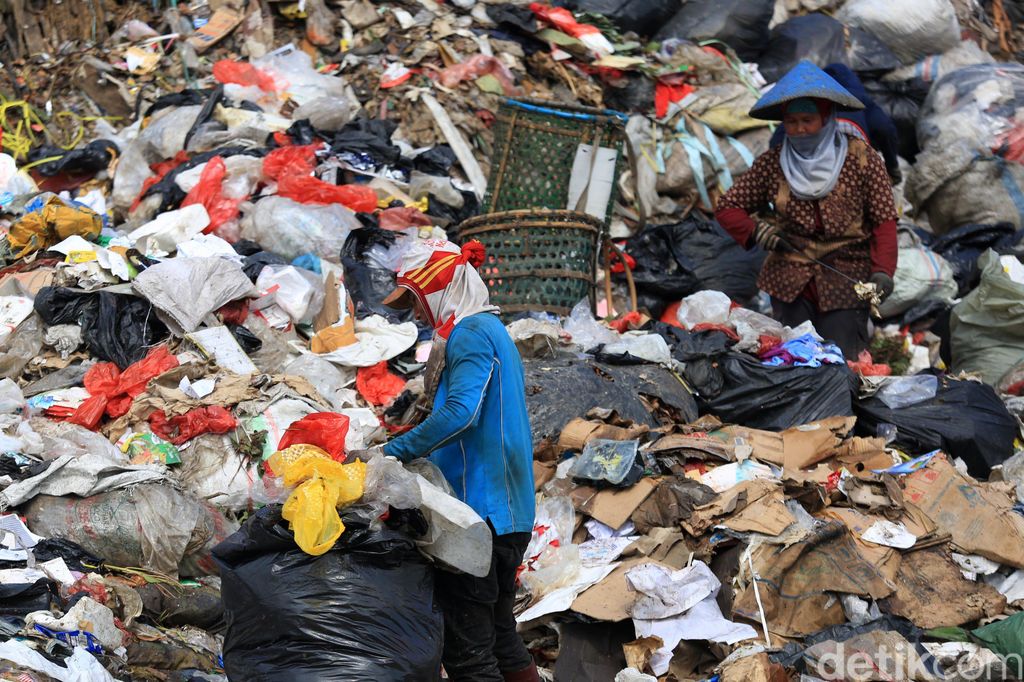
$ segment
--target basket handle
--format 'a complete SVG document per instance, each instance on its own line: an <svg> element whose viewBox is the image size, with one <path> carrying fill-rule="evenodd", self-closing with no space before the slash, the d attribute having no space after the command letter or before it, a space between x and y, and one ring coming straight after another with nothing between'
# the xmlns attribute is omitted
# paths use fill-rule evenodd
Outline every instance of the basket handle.
<svg viewBox="0 0 1024 682"><path fill-rule="evenodd" d="M604 282L606 298L610 313L612 302L611 275L611 256L614 254L623 265L626 276L631 308L629 312L638 312L638 307L637 292L631 269L622 251L614 244L610 238L605 238L604 243L604 271L605 277Z"/></svg>
<svg viewBox="0 0 1024 682"><path fill-rule="evenodd" d="M637 233L641 231L646 227L647 221L646 209L640 195L638 168L638 157L628 132L625 136L625 141L627 156L633 183L633 190L638 218Z"/></svg>
<svg viewBox="0 0 1024 682"><path fill-rule="evenodd" d="M576 203L574 210L578 212L584 212L586 205L598 158L602 136L602 130L601 126L597 126L591 148L591 160L588 171L587 182Z"/></svg>

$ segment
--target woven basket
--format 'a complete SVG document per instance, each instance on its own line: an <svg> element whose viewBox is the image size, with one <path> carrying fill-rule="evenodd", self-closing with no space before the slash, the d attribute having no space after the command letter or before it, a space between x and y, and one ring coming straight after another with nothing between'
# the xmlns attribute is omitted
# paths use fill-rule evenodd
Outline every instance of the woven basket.
<svg viewBox="0 0 1024 682"><path fill-rule="evenodd" d="M623 116L612 111L565 105L539 100L505 100L499 107L494 126L494 156L484 205L488 213L526 209L544 208L562 210L567 208L571 173L579 145L583 144L616 149L618 153L615 172L616 179L626 163L622 149L626 138ZM606 215L610 216L616 197L618 183L614 181Z"/></svg>
<svg viewBox="0 0 1024 682"><path fill-rule="evenodd" d="M588 214L572 211L542 210L509 211L483 215L463 222L459 230L460 240L477 239L486 246L486 260L478 271L488 287L492 302L501 307L503 313L540 312L568 315L579 301L589 297L593 304L598 248L604 234L604 223Z"/></svg>

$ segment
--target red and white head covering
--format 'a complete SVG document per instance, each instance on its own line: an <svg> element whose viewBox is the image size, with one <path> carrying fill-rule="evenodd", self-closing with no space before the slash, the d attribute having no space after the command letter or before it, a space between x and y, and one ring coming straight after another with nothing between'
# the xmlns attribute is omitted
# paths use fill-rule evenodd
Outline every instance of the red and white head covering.
<svg viewBox="0 0 1024 682"><path fill-rule="evenodd" d="M461 247L445 240L422 240L414 243L404 257L397 278L397 288L382 303L395 308L410 308L417 299L429 322L441 338L447 339L455 325L467 317L483 312L499 313L498 307L490 304L487 287L475 269L484 262L484 247L479 241L472 241Z"/></svg>

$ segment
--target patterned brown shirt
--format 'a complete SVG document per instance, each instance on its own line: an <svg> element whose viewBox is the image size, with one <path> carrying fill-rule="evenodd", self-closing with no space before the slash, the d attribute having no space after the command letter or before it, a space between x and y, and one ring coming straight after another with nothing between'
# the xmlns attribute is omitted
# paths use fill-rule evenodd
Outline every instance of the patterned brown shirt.
<svg viewBox="0 0 1024 682"><path fill-rule="evenodd" d="M762 154L719 201L716 214L723 226L743 245L749 245L754 223L751 214L758 214L762 220L775 220L788 242L800 250L804 256L787 251L768 255L757 282L763 290L782 301L791 302L809 290L815 295L819 310L826 311L866 307L854 292L853 283L838 274L811 262L805 255L822 260L856 281L867 281L875 270L894 274L896 259L896 211L889 178L882 159L863 141L848 136L849 150L835 188L824 199L807 201L793 198L781 168L779 147Z"/></svg>

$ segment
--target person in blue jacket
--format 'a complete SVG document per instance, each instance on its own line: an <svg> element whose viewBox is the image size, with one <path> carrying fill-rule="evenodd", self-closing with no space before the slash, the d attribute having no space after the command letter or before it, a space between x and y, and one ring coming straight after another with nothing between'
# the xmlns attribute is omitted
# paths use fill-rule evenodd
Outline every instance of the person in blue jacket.
<svg viewBox="0 0 1024 682"><path fill-rule="evenodd" d="M883 155L887 171L893 184L898 184L902 179L898 158L899 134L894 122L872 99L855 73L846 65L839 63L827 65L823 70L863 104L865 109L858 111L844 111L836 117L842 132L854 135L862 139ZM770 147L774 148L781 145L785 136L784 128L779 126L771 138Z"/></svg>
<svg viewBox="0 0 1024 682"><path fill-rule="evenodd" d="M442 661L450 680L481 682L536 682L540 680L533 660L518 634L513 613L517 573L532 533L535 511L532 438L526 408L523 366L517 349L489 300L488 290L474 267L483 261L483 246L475 241L461 248L444 240L419 241L406 255L398 274L396 290L383 301L393 308L415 308L417 316L436 330L425 376L426 398L433 398L433 410L419 425L383 446L383 454L405 462L424 456L439 467L458 498L473 508L492 529L493 543L490 574L483 578L437 570L435 595L445 616L445 637Z"/></svg>

